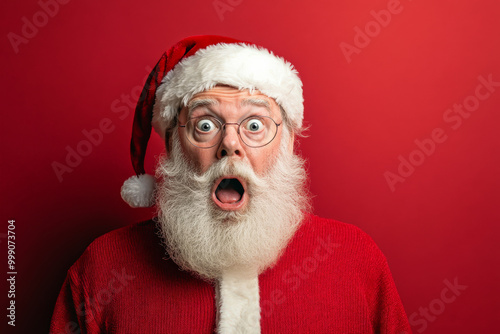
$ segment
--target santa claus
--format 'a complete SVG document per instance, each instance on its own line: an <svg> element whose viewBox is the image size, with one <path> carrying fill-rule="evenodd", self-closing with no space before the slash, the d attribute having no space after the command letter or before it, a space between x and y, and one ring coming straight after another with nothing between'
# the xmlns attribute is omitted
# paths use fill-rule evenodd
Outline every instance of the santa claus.
<svg viewBox="0 0 500 334"><path fill-rule="evenodd" d="M70 269L56 304L50 333L212 333L372 333L410 333L409 324L384 256L370 237L354 226L311 215L304 160L294 152L294 142L302 131L303 109L302 84L297 72L291 64L267 50L249 43L218 36L195 36L180 41L164 54L148 78L136 109L131 144L132 161L136 174L125 182L121 192L124 200L134 207L156 205L159 213L152 220L124 227L96 239ZM145 174L144 157L152 128L164 139L167 153L159 161L155 177Z"/></svg>

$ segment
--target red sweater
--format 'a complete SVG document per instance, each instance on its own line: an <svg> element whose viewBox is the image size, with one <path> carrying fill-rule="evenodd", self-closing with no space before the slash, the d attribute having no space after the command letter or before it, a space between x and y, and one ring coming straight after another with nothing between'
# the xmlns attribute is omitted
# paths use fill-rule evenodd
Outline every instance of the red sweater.
<svg viewBox="0 0 500 334"><path fill-rule="evenodd" d="M314 216L308 216L275 267L269 269L259 276L262 333L411 333L410 327L384 255L368 235L355 226ZM55 307L51 327L51 334L70 333L214 333L216 312L213 286L178 268L171 260L165 258L165 252L153 221L148 221L118 229L96 239L69 270Z"/></svg>

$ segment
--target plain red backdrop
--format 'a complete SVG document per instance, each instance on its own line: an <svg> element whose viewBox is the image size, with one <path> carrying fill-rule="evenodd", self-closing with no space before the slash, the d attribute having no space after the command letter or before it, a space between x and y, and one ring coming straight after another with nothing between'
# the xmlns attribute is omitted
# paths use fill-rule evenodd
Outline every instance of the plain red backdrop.
<svg viewBox="0 0 500 334"><path fill-rule="evenodd" d="M132 210L119 197L121 183L133 173L128 153L133 107L127 96L136 96L147 74L165 50L180 39L194 34L218 34L256 42L295 64L304 83L305 116L309 137L301 140L300 151L308 159L315 213L359 226L373 237L388 259L397 286L415 333L487 333L498 329L499 309L499 166L500 141L498 135L500 86L475 107L473 96L481 76L500 82L500 6L497 1L460 1L402 0L397 7L394 0L316 1L211 0L207 1L62 1L58 8L48 7L51 15L40 14L44 1L3 2L1 6L3 115L2 146L2 227L0 231L3 264L7 260L7 219L16 219L16 328L19 333L47 333L51 312L67 270L94 238L108 231L152 216L153 209ZM89 153L58 178L53 167L55 161L64 165L68 149L85 149L85 132L96 128L106 118L110 128L97 145L86 147ZM448 109L467 100L474 110L455 131L443 118ZM447 139L422 159L415 140L426 140L437 127L442 129ZM386 172L397 174L401 156L419 164L391 189L385 177ZM453 302L443 303L441 295L445 280L467 286ZM162 143L155 134L145 167L152 173L156 156L162 152ZM7 286L2 278L2 310L7 308ZM389 20L379 12L389 7L396 13ZM422 309L431 307L431 317L421 316ZM341 48L355 47L347 57ZM36 22L36 32L23 26ZM370 35L357 37L359 29ZM382 24L374 23L378 12ZM16 332L10 325L4 333Z"/></svg>

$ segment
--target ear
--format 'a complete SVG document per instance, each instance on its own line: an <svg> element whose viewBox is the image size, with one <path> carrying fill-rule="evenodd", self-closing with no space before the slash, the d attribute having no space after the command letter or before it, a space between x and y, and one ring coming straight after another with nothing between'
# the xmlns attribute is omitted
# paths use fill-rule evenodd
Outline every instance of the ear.
<svg viewBox="0 0 500 334"><path fill-rule="evenodd" d="M165 144L167 158L169 156L172 149L172 131L175 131L175 127L174 129L167 129L165 132Z"/></svg>
<svg viewBox="0 0 500 334"><path fill-rule="evenodd" d="M179 108L178 113L171 121L171 123L167 128L166 127L164 139L165 137L165 145L167 157L169 156L172 149L172 135L173 131L178 131L178 129L177 125L179 121L179 116L183 108Z"/></svg>
<svg viewBox="0 0 500 334"><path fill-rule="evenodd" d="M289 137L288 149L290 154L293 154L294 148L295 139L295 135L294 131L291 131Z"/></svg>

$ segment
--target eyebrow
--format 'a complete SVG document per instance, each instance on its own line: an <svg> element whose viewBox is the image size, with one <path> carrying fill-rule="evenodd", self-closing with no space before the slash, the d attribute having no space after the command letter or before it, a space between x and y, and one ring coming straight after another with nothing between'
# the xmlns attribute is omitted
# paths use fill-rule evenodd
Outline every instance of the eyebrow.
<svg viewBox="0 0 500 334"><path fill-rule="evenodd" d="M200 107L209 107L216 106L220 103L217 100L213 99L194 99L196 100L192 100L187 104L188 112L188 116L190 116L193 110Z"/></svg>
<svg viewBox="0 0 500 334"><path fill-rule="evenodd" d="M192 100L187 104L188 112L188 118L190 118L193 111L197 108L202 107L206 107L210 108L219 105L219 101L215 99L205 98L207 99L196 99ZM247 105L261 106L265 107L268 113L271 113L271 105L267 100L258 98L248 98L240 101L240 106L249 106Z"/></svg>
<svg viewBox="0 0 500 334"><path fill-rule="evenodd" d="M243 100L242 100L240 104L242 106L252 105L261 106L265 107L269 112L271 111L271 107L269 102L267 100L256 98L248 98Z"/></svg>

